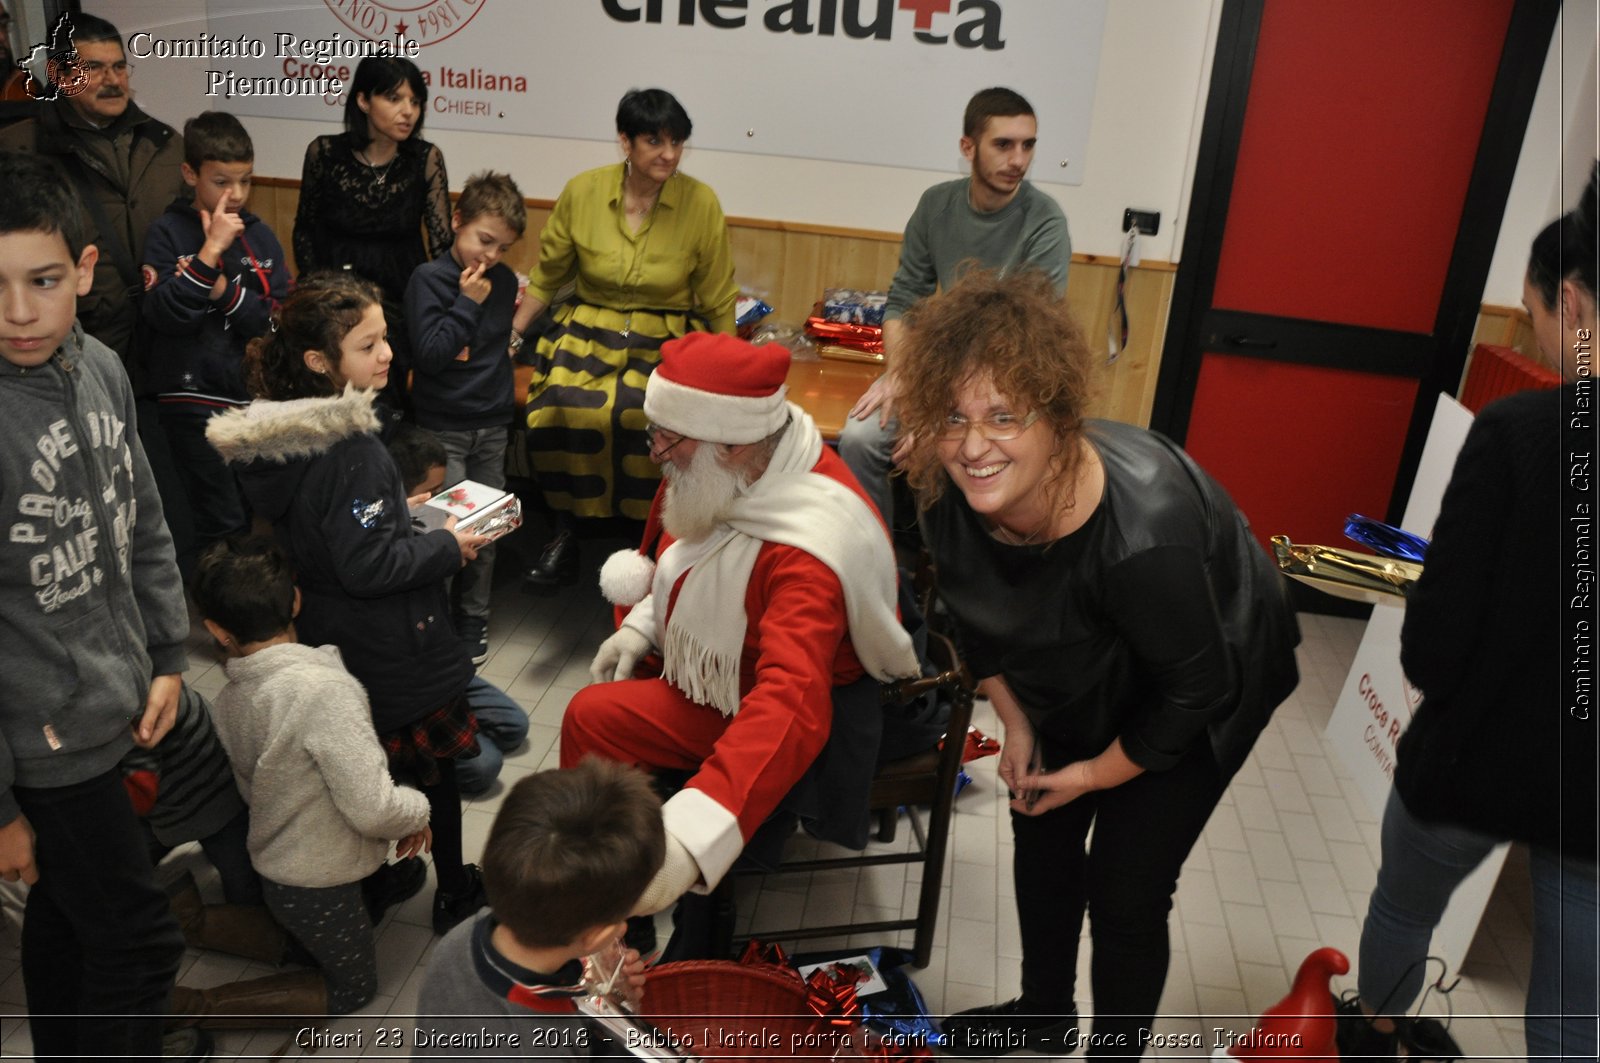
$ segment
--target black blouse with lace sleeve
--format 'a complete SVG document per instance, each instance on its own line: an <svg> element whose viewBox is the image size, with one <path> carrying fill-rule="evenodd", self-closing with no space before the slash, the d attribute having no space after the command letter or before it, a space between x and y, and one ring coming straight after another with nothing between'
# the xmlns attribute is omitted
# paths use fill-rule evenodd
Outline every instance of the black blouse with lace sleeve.
<svg viewBox="0 0 1600 1063"><path fill-rule="evenodd" d="M317 270L349 268L379 285L387 301L399 303L414 268L444 252L452 240L447 177L443 154L435 145L413 138L402 143L394 159L383 167L370 167L358 158L347 133L317 137L307 146L292 242L300 275Z"/></svg>

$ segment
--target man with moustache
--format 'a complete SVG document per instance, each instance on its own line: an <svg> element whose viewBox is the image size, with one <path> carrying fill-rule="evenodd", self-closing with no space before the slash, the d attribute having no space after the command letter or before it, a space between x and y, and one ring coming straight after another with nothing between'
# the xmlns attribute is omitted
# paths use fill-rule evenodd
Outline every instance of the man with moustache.
<svg viewBox="0 0 1600 1063"><path fill-rule="evenodd" d="M925 192L905 228L898 267L890 287L883 326L884 372L853 406L839 438L839 452L891 528L896 527L889 475L902 453L896 446L895 400L903 383L898 376L896 355L901 336L901 316L916 302L950 286L968 262L996 271L1030 268L1045 272L1064 296L1072 248L1066 220L1057 202L1025 180L1035 149L1038 125L1030 102L1011 89L996 87L981 90L970 99L964 114L960 151L970 165L970 177L937 184Z"/></svg>
<svg viewBox="0 0 1600 1063"><path fill-rule="evenodd" d="M809 414L785 400L789 353L775 344L756 347L730 336L695 332L664 345L644 398L652 456L665 475L647 523L644 548L614 554L601 571L602 590L612 602L633 607L591 662L594 684L573 696L561 726L561 767L571 767L590 754L647 767L691 771L687 785L664 804L667 861L639 903L639 914L659 912L692 887L715 888L751 836L817 758L831 730L834 688L858 682L867 685L918 674L918 660L896 612L896 571L887 531L844 463L826 446ZM658 652L659 675L636 679L636 666Z"/></svg>
<svg viewBox="0 0 1600 1063"><path fill-rule="evenodd" d="M74 14L71 38L87 82L79 92L40 104L37 116L0 130L0 149L35 152L55 158L88 208L93 240L100 253L90 294L80 299L77 313L86 330L118 353L126 366L145 284L140 268L146 231L183 188L180 170L183 159L182 138L172 128L143 112L131 99L130 73L121 36L113 24L91 14Z"/></svg>

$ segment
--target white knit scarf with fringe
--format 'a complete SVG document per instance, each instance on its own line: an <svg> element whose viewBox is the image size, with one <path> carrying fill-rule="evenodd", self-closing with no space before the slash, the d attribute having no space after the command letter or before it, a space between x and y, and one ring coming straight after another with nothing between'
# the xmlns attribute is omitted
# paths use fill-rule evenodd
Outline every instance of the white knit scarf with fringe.
<svg viewBox="0 0 1600 1063"><path fill-rule="evenodd" d="M863 499L837 480L812 471L824 444L812 418L791 402L792 420L763 475L737 496L724 522L701 542L675 541L659 559L652 585L656 645L662 648L665 678L695 702L712 706L731 718L740 706L740 660L746 629L745 594L760 548L768 541L793 546L824 562L835 574L843 587L850 639L857 657L869 674L882 681L917 675L920 670L910 638L897 615L896 569L891 546L880 521ZM663 632L661 621L679 577L684 580Z"/></svg>

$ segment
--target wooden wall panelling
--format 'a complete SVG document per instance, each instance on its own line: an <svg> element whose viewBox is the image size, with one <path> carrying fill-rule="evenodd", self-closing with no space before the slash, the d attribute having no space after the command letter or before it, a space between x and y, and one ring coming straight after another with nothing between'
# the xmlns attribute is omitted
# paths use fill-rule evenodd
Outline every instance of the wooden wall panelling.
<svg viewBox="0 0 1600 1063"><path fill-rule="evenodd" d="M1480 343L1512 347L1525 356L1536 361L1540 360L1536 341L1533 335L1531 319L1524 308L1483 304L1480 308L1472 340L1473 349Z"/></svg>
<svg viewBox="0 0 1600 1063"><path fill-rule="evenodd" d="M1114 311L1119 270L1115 260L1085 255L1082 261L1076 255L1069 272L1068 301L1083 330L1093 360L1095 391L1088 408L1091 416L1147 426L1152 407L1161 345L1175 272L1164 264L1131 268L1126 289L1129 335L1127 345L1114 362L1108 362L1108 328Z"/></svg>
<svg viewBox="0 0 1600 1063"><path fill-rule="evenodd" d="M800 324L826 286L887 290L898 262L900 234L797 224L734 217L728 220L737 282L764 295L779 320ZM1126 293L1130 332L1128 345L1114 364L1106 365L1106 332L1115 298L1118 260L1109 256L1075 255L1069 276L1068 300L1085 329L1091 351L1097 353L1096 393L1090 407L1092 415L1143 425L1148 423L1176 266L1150 261L1130 270ZM270 225L284 245L291 270L296 270L291 243L299 191L298 180L260 177L252 196L252 209ZM506 255L505 262L518 272L531 273L537 263L539 235L554 204L548 200L529 200L526 234Z"/></svg>

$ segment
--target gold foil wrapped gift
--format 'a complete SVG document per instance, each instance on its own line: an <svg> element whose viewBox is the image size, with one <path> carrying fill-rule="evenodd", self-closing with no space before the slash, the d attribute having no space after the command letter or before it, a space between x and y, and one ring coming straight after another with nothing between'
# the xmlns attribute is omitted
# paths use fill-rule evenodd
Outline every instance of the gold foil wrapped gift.
<svg viewBox="0 0 1600 1063"><path fill-rule="evenodd" d="M1328 546L1295 544L1285 536L1272 536L1271 542L1278 567L1287 575L1316 589L1335 596L1370 603L1403 604L1409 586L1421 576L1423 565Z"/></svg>

